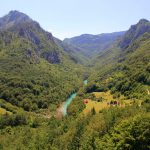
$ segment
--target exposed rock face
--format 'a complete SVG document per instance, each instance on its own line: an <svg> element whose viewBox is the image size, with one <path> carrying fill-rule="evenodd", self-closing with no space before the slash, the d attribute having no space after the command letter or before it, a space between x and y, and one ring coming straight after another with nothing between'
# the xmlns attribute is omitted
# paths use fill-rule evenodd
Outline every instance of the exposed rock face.
<svg viewBox="0 0 150 150"><path fill-rule="evenodd" d="M69 44L70 44L76 47L83 53L84 53L84 55L89 57L99 53L104 50L108 48L119 38L124 35L125 32L123 31L121 32L107 33L95 35L87 34L85 34L68 39L66 39L62 42Z"/></svg>
<svg viewBox="0 0 150 150"><path fill-rule="evenodd" d="M9 14L1 18L0 19L0 29L1 29L5 30L10 28L14 26L15 25L20 24L18 23L30 22L33 20L31 19L26 15L23 13L16 11L10 11Z"/></svg>
<svg viewBox="0 0 150 150"><path fill-rule="evenodd" d="M52 40L54 43L54 39L51 33L47 32L45 32L46 36L47 41L48 40Z"/></svg>
<svg viewBox="0 0 150 150"><path fill-rule="evenodd" d="M4 32L0 31L0 37L5 44L5 46L11 43L11 41L13 37L13 35L6 32Z"/></svg>
<svg viewBox="0 0 150 150"><path fill-rule="evenodd" d="M132 42L133 41L135 40L142 35L147 32L150 32L150 23L149 21L145 19L141 19L136 25L132 25L129 30L128 30L122 38L119 44L120 47L123 48L127 48Z"/></svg>
<svg viewBox="0 0 150 150"><path fill-rule="evenodd" d="M45 52L44 51L43 56L49 63L55 64L60 63L60 61L59 56L57 52Z"/></svg>
<svg viewBox="0 0 150 150"><path fill-rule="evenodd" d="M33 50L28 49L27 51L26 49L25 56L25 57L29 59L30 61L29 62L33 64L33 63L36 64L40 63L40 60L37 54L33 52L31 51Z"/></svg>
<svg viewBox="0 0 150 150"><path fill-rule="evenodd" d="M20 48L19 46L18 49L22 49L24 56L28 59L33 60L33 62L38 62L39 58L41 57L45 59L50 63L60 63L59 53L59 49L57 44L55 43L54 38L51 33L50 33L46 31L40 27L39 23L33 20L25 14L17 11L11 11L9 14L1 18L0 19L0 35L3 40L5 43L5 45L9 45L16 37L18 40L22 40L26 42L24 43L26 44L22 43Z"/></svg>
<svg viewBox="0 0 150 150"><path fill-rule="evenodd" d="M38 36L33 32L30 30L21 28L19 32L19 35L23 37L28 39L35 44L38 45L40 44L40 40Z"/></svg>

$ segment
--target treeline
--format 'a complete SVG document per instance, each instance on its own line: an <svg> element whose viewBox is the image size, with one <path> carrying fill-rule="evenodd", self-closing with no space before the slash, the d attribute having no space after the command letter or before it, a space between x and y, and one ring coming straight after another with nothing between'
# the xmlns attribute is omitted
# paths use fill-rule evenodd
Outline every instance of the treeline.
<svg viewBox="0 0 150 150"><path fill-rule="evenodd" d="M43 109L48 108L51 104L60 105L58 104L64 101L65 101L68 96L71 93L78 90L78 89L82 83L82 77L77 75L77 72L76 72L69 68L70 72L64 70L68 69L68 68L57 66L52 66L47 64L46 69L45 71L41 63L33 66L32 64L24 64L26 63L21 64L25 68L20 70L19 72L17 67L17 69L9 70L10 66L10 65L2 61L1 63L5 63L4 64L0 66L2 67L0 74L0 98L14 105L24 108L24 110L29 111L35 111L42 108ZM13 66L16 62L15 63L12 59L11 65Z"/></svg>
<svg viewBox="0 0 150 150"><path fill-rule="evenodd" d="M150 95L149 97L147 90L148 92L150 89L150 55L149 50L150 46L149 39L150 34L148 33L147 33L135 41L127 48L123 50L108 50L109 54L111 52L110 56L106 53L98 62L92 72L90 77L89 78L89 83L86 90L87 92L100 91L100 92L109 90L115 95L123 95L130 99L138 99L145 100L150 99Z"/></svg>
<svg viewBox="0 0 150 150"><path fill-rule="evenodd" d="M23 114L17 114L9 115L8 114L0 116L0 129L1 129L8 126L15 127L13 126L23 125L27 125L28 124L27 119L27 117Z"/></svg>
<svg viewBox="0 0 150 150"><path fill-rule="evenodd" d="M12 126L13 127L21 126L21 128L25 128L27 125L27 127L36 128L41 124L41 121L45 120L43 119L38 116L34 114L31 114L33 115L23 112L24 111L20 112L18 111L17 113L13 114L9 114L7 113L3 115L0 115L0 128L1 132L3 130L1 129L6 130L9 126L10 130Z"/></svg>
<svg viewBox="0 0 150 150"><path fill-rule="evenodd" d="M25 119L16 116L12 117L14 120L14 124L10 125L15 127L12 128L5 128L1 130L3 134L0 134L0 139L5 139L0 142L1 147L4 149L11 149L12 144L15 149L51 149L58 150L62 149L67 150L89 150L93 149L97 150L104 149L134 149L145 150L149 148L149 144L150 140L149 138L150 134L149 130L150 126L150 119L149 108L147 108L145 103L143 103L140 108L138 105L130 106L123 108L116 107L112 107L109 109L105 109L98 113L93 110L86 116L82 116L81 114L64 117L62 120L58 120L52 117L50 120L40 120L40 117L37 121L38 124L35 129L34 126L25 125L28 121L26 123Z"/></svg>
<svg viewBox="0 0 150 150"><path fill-rule="evenodd" d="M37 44L28 37L20 37L18 34L18 28L14 28L14 32L9 30L4 33L0 33L0 46L1 50L0 57L0 98L12 104L22 108L27 111L35 111L41 109L46 109L50 107L50 104L58 105L62 102L66 100L66 99L70 94L78 89L82 83L82 67L70 60L69 56L60 48L54 43L53 39L44 39L49 35L42 30L37 32L36 34L41 41L40 45ZM56 51L61 59L59 63L55 63L48 61L52 59L57 62L57 57L53 51ZM26 27L26 25L24 26L27 31L31 31L31 28ZM35 28L32 32L37 29Z"/></svg>

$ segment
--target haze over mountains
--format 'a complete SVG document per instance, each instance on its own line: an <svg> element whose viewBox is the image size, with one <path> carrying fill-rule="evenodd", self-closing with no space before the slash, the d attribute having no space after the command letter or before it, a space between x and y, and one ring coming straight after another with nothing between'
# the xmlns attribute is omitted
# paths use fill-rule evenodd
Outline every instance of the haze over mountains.
<svg viewBox="0 0 150 150"><path fill-rule="evenodd" d="M126 35L122 37L120 44L119 44L121 48L127 48L130 44L141 36L145 33L148 32L148 33L150 32L150 28L149 21L145 19L141 19L136 25L132 25L129 30L124 34Z"/></svg>
<svg viewBox="0 0 150 150"><path fill-rule="evenodd" d="M59 61L58 51L58 48L54 41L54 40L51 34L45 31L41 28L39 24L31 19L26 15L17 11L11 11L9 14L0 19L0 23L1 27L0 28L1 32L7 32L9 31L13 34L15 34L20 38L24 40L27 40L31 42L30 44L34 44L37 46L33 49L29 50L27 50L27 52L29 55L34 55L38 56L43 57L52 63L59 63L60 59ZM9 41L8 42L7 44L9 44L11 39L5 39ZM47 47L45 46L49 46L49 50L45 48ZM43 49L44 51L41 50ZM5 42L7 42L6 40Z"/></svg>
<svg viewBox="0 0 150 150"><path fill-rule="evenodd" d="M0 18L0 140L0 149L14 150L17 149L31 149L74 150L89 150L93 149L97 150L132 149L146 150L149 149L149 138L150 116L149 114L150 106L150 23L147 19L142 19L126 31L99 34L95 35L85 34L62 41L43 29L38 22L35 21L25 14L17 11L10 11L8 14ZM63 117L62 114L63 104L71 94L77 95L67 109L67 116ZM85 80L87 84L82 84Z"/></svg>
<svg viewBox="0 0 150 150"><path fill-rule="evenodd" d="M150 81L150 75L148 70L149 66L150 58L149 44L150 36L150 23L148 20L142 19L135 25L132 25L128 31L115 43L109 48L102 52L97 55L96 58L93 63L95 63L95 68L96 72L92 73L91 76L91 80L96 80L94 81L98 83L103 84L104 88L106 85L106 79L107 81L107 85L108 87L113 85L114 91L114 92L119 90L122 94L127 95L130 97L144 97L143 95L145 92L148 85L149 87ZM116 84L116 88L114 88L115 86ZM97 86L100 87L99 85Z"/></svg>
<svg viewBox="0 0 150 150"><path fill-rule="evenodd" d="M124 35L125 31L121 31L123 32L107 33L105 33L97 35L85 34L75 37L69 39L65 39L64 42L70 44L79 48L80 48L80 52L81 50L84 54L85 55L89 57L95 55L104 50L108 48L118 39L122 36Z"/></svg>
<svg viewBox="0 0 150 150"><path fill-rule="evenodd" d="M1 51L0 55L1 59L1 75L2 81L1 98L8 99L13 104L15 100L15 105L25 107L25 103L34 103L36 108L43 106L38 106L38 101L47 93L45 98L42 100L43 105L49 106L51 102L62 101L66 98L68 94L76 89L81 82L82 78L88 73L89 78L92 78L91 82L99 81L99 76L102 72L110 76L110 72L118 66L118 63L122 63L129 58L128 53L138 48L144 38L144 42L149 41L150 24L148 20L142 18L136 25L132 25L128 31L109 33L94 35L86 34L62 41L52 36L52 34L42 29L38 23L25 14L17 11L12 11L7 15L1 18L0 19L0 33ZM30 97L25 90L28 86L31 93L33 101L30 100ZM141 52L141 56L145 57L145 54L149 55L146 48ZM60 89L64 86L64 81L66 83L64 90L68 92L66 94L63 90L61 95ZM61 97L58 101L57 91ZM90 65L94 68L83 68ZM8 89L13 92L7 95ZM24 100L20 99L21 95L24 95ZM149 83L148 78L143 81ZM37 95L38 97L36 101L34 99ZM18 88L21 94L17 93ZM67 70L70 70L67 75L66 72ZM88 71L92 69L92 73ZM46 78L50 75L50 79ZM78 74L80 73L86 72L83 74ZM104 75L100 76L104 78ZM46 90L52 91L50 92L46 91Z"/></svg>
<svg viewBox="0 0 150 150"><path fill-rule="evenodd" d="M1 50L0 54L1 62L0 60L1 80L2 87L1 92L1 97L18 106L20 106L27 110L30 110L30 103L35 104L35 108L42 107L42 105L48 106L48 103L52 102L57 103L57 101L64 101L68 94L74 90L74 82L79 84L77 74L78 70L74 70L74 62L71 58L71 56L66 53L61 46L57 45L54 38L51 33L49 33L42 29L39 24L31 19L26 15L17 11L11 11L9 14L0 19L1 28L0 29L0 34ZM42 98L40 106L37 105ZM67 91L59 90L61 89L67 89ZM71 71L66 74L67 70ZM62 93L63 94L67 95L62 97ZM28 88L28 92L24 90ZM57 92L59 92L59 96L57 96ZM23 99L18 98L20 97L24 97ZM73 89L70 89L72 85ZM8 94L8 90L11 91ZM34 99L38 96L39 98ZM65 88L62 87L65 85ZM73 80L73 82L69 81ZM18 93L17 91L21 91Z"/></svg>

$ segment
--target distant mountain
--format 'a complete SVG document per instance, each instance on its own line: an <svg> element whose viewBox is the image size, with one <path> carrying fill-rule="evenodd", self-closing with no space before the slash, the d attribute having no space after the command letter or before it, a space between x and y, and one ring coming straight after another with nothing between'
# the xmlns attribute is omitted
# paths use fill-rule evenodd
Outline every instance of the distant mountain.
<svg viewBox="0 0 150 150"><path fill-rule="evenodd" d="M87 59L85 57L83 58L79 58L84 56L81 53L78 49L77 47L64 43L60 40L56 38L53 37L51 33L44 31L37 22L32 20L30 17L23 13L16 11L9 11L11 12L7 15L1 18L0 19L0 31L10 31L14 33L19 35L20 37L25 38L31 41L39 47L35 50L36 54L36 55L40 56L40 55L50 62L51 63L60 63L60 56L59 52L61 48L62 50L63 48L64 52L67 52L66 55L69 55L70 59L76 63L82 63L83 59ZM44 42L46 46L46 42L48 45L52 47L50 49L43 53L42 50L42 49L46 50L43 45L44 45ZM41 38L40 40L41 36L43 36L42 39ZM78 56L81 55L82 55L82 56Z"/></svg>
<svg viewBox="0 0 150 150"><path fill-rule="evenodd" d="M125 34L122 38L119 44L121 48L126 48L139 37L143 35L144 33L149 32L150 32L150 23L149 21L145 19L141 19L136 25L132 25L130 28Z"/></svg>
<svg viewBox="0 0 150 150"><path fill-rule="evenodd" d="M5 32L9 32L14 34L18 37L16 38L20 38L23 40L29 40L34 46L34 47L31 51L30 49L26 50L27 55L30 56L35 55L38 57L36 58L41 57L45 58L48 62L53 63L59 63L60 61L60 57L58 51L58 47L55 43L51 33L49 33L43 30L38 23L29 18L28 16L20 12L16 11L11 11L10 13L2 18L0 18L0 32L1 36L3 34L2 38L4 38L5 43L9 43L10 44L13 39L9 36L9 38L4 35Z"/></svg>
<svg viewBox="0 0 150 150"><path fill-rule="evenodd" d="M89 89L93 89L97 91L107 90L111 90L113 94L117 94L117 92L119 92L129 98L138 99L148 99L148 95L146 94L146 90L150 88L150 34L150 22L144 19L145 20L141 19L136 25L131 26L131 28L126 32L124 36L120 38L117 42L108 49L99 53L95 58L93 64L95 63L94 68L89 78L89 81L95 85L97 85L93 87L89 82Z"/></svg>
<svg viewBox="0 0 150 150"><path fill-rule="evenodd" d="M104 50L108 48L119 38L125 34L125 33L123 30L122 32L106 33L100 34L98 35L84 34L80 36L74 37L69 39L65 39L64 42L65 43L73 45L79 48L81 49L79 50L85 54L85 56L91 56L95 55Z"/></svg>
<svg viewBox="0 0 150 150"><path fill-rule="evenodd" d="M29 150L38 150L36 149L46 150L50 149L55 150L93 150L119 150L128 149L148 150L150 147L150 134L149 130L150 126L150 40L149 21L142 20L137 24L133 26L126 32L96 35L83 35L75 40L75 44L57 39L40 27L38 23L19 11L12 11L8 14L0 19L0 140L0 150L12 150L16 149ZM62 118L62 111L67 110L67 115ZM86 86L82 81L88 80Z"/></svg>
<svg viewBox="0 0 150 150"><path fill-rule="evenodd" d="M6 29L4 30L9 29L12 27L23 23L25 23L29 22L27 23L32 22L34 21L25 14L14 10L15 11L10 11L9 14L5 15L4 17L0 18L0 29Z"/></svg>
<svg viewBox="0 0 150 150"><path fill-rule="evenodd" d="M88 57L86 57L80 48L68 43L62 41L56 38L55 37L55 41L57 44L58 45L70 56L70 59L76 63L81 64L87 64L88 60L89 62Z"/></svg>
<svg viewBox="0 0 150 150"><path fill-rule="evenodd" d="M23 108L28 111L32 110L36 110L39 108L46 108L51 107L51 104L57 105L61 102L65 100L71 92L75 90L79 87L81 74L80 69L74 62L71 56L60 46L56 43L55 39L52 34L48 32L41 28L39 24L26 15L20 12L16 11L11 11L9 14L1 18L0 19L0 98L17 106Z"/></svg>

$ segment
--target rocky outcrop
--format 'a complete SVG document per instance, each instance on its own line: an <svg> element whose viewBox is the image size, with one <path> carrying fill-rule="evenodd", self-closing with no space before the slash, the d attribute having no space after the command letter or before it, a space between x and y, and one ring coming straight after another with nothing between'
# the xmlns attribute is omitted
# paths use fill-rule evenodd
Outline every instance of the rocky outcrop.
<svg viewBox="0 0 150 150"><path fill-rule="evenodd" d="M56 64L60 63L60 59L58 53L54 51L55 52L45 52L42 54L43 56L49 63Z"/></svg>
<svg viewBox="0 0 150 150"><path fill-rule="evenodd" d="M128 48L129 45L134 41L145 33L148 32L150 32L150 23L149 21L145 19L141 19L136 25L132 25L130 28L125 34L120 41L119 45L120 47L126 49L124 48Z"/></svg>
<svg viewBox="0 0 150 150"><path fill-rule="evenodd" d="M45 59L50 63L60 63L60 58L59 56L60 54L58 45L55 43L54 38L51 33L50 33L46 31L40 27L39 23L33 20L25 14L17 11L10 11L9 14L1 18L0 19L0 34L1 38L5 43L5 45L9 45L14 40L23 41L21 45L17 47L20 51L21 49L23 53L22 53L24 57L30 60L33 60L33 62L39 62L39 61L41 57Z"/></svg>
<svg viewBox="0 0 150 150"><path fill-rule="evenodd" d="M38 36L33 32L28 29L21 28L19 31L19 35L29 40L33 43L37 45L41 44L40 43L40 40Z"/></svg>

